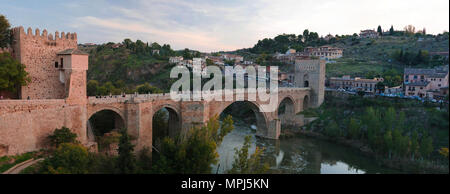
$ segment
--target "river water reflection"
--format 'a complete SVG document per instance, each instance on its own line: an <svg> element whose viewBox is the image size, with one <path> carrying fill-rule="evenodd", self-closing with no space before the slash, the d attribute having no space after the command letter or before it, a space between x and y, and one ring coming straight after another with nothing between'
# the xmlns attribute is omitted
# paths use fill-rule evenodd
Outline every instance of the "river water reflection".
<svg viewBox="0 0 450 194"><path fill-rule="evenodd" d="M270 173L291 174L363 174L368 173L372 174L379 173L399 173L399 172L379 165L371 158L366 157L360 154L357 150L332 143L311 138L299 137L277 140L268 140L255 137L255 131L251 127L239 122L235 124L235 129L225 137L218 150L220 157L219 162L221 166L213 168L214 173L224 173L231 168L235 154L234 148L240 148L243 144L245 136L249 135L252 136L253 142L249 152L253 154L256 147L257 146L265 149L263 153L263 161L269 163L270 167Z"/></svg>

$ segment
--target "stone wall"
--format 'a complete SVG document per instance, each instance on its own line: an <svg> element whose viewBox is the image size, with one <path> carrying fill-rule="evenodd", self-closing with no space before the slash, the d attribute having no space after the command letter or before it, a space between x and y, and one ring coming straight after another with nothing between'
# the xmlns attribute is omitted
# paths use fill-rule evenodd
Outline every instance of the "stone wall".
<svg viewBox="0 0 450 194"><path fill-rule="evenodd" d="M28 96L31 99L61 99L65 98L65 85L59 81L60 72L59 68L55 68L55 62L60 62L56 54L61 51L72 48L73 49L77 48L77 35L62 32L60 36L59 32L55 32L55 36L48 34L46 30L43 30L42 35L38 29L36 29L34 35L31 28L28 28L26 34L23 27L17 27L12 29L13 39L12 49L14 49L13 56L26 66L26 70L29 74L32 82L21 88L20 95L20 99L27 99Z"/></svg>
<svg viewBox="0 0 450 194"><path fill-rule="evenodd" d="M0 146L2 150L0 154L7 155L14 155L38 150L47 146L47 141L46 137L53 132L56 128L67 127L77 134L80 142L86 143L86 115L87 111L85 106L67 104L64 99L55 99L53 100L4 100L0 101Z"/></svg>

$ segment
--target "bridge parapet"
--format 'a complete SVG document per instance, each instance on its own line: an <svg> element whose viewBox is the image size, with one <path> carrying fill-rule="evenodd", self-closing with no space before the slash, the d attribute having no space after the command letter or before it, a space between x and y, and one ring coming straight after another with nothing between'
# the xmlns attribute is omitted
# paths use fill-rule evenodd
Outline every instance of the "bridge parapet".
<svg viewBox="0 0 450 194"><path fill-rule="evenodd" d="M117 103L134 102L136 103L153 101L158 100L170 100L171 98L170 93L163 93L161 94L137 94L115 95L105 96L93 97L95 96L88 97L89 104L100 104ZM234 95L239 94L247 94L258 93L256 90L250 91L247 89L238 90L240 89L234 89L232 90L217 90L212 93L213 97L220 95L225 96L225 94L231 91ZM309 91L311 88L297 88L287 87L285 88L279 88L278 92L281 93L289 92L304 91ZM182 94L187 95L193 100L194 94L200 96L200 100L205 100L201 92L192 92L184 93L178 92L178 94ZM271 90L267 89L267 93Z"/></svg>

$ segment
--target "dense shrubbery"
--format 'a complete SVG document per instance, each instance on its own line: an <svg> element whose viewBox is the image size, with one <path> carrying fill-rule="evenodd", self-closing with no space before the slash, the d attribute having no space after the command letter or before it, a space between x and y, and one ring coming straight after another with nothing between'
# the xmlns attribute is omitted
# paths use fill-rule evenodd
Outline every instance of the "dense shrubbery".
<svg viewBox="0 0 450 194"><path fill-rule="evenodd" d="M353 97L344 100L337 97L327 97L325 103L319 110L320 114L319 119L307 126L309 128L335 138L339 137L366 142L372 150L379 154L386 156L386 158L397 158L414 160L421 159L434 160L440 158L438 150L441 148L448 149L448 106L440 110L417 101L397 99L384 99Z"/></svg>
<svg viewBox="0 0 450 194"><path fill-rule="evenodd" d="M50 144L55 147L58 147L60 144L65 143L77 143L77 139L76 141L77 136L76 134L72 132L67 127L63 127L60 129L54 129L56 130L52 133L54 134L49 135L48 138L50 140Z"/></svg>
<svg viewBox="0 0 450 194"><path fill-rule="evenodd" d="M218 160L217 146L221 143L224 137L234 129L232 116L227 116L221 124L217 117L210 119L206 126L191 129L185 137L181 136L175 139L167 137L163 139L161 149L153 153L153 158L149 153L149 149L145 148L136 157L134 153L134 146L131 141L126 129L120 130L118 156L109 156L99 153L91 153L83 146L74 141L76 135L72 133L67 128L57 129L49 138L54 139L53 144L58 145L57 149L52 152L44 161L40 163L37 169L26 173L74 174L99 173L117 173L121 174L138 173L212 173L212 165L217 164ZM247 137L243 148L236 150L237 158L230 173L264 173L267 169L267 164L261 164L260 160L262 149L257 149L255 153L248 157L248 149L250 145L250 138Z"/></svg>
<svg viewBox="0 0 450 194"><path fill-rule="evenodd" d="M439 66L444 65L449 63L448 58L442 56L436 55L431 56L428 51L424 50L420 50L417 52L404 51L403 49L395 51L392 55L393 59L394 59L398 62L404 64L408 66Z"/></svg>

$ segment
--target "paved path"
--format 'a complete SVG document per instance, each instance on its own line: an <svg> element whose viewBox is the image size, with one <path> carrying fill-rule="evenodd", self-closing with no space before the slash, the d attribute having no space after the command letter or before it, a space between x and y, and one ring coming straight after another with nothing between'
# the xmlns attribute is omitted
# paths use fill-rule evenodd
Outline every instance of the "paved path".
<svg viewBox="0 0 450 194"><path fill-rule="evenodd" d="M33 165L45 159L41 158L39 159L30 159L21 163L20 163L16 165L1 174L18 174L23 170L28 167Z"/></svg>

